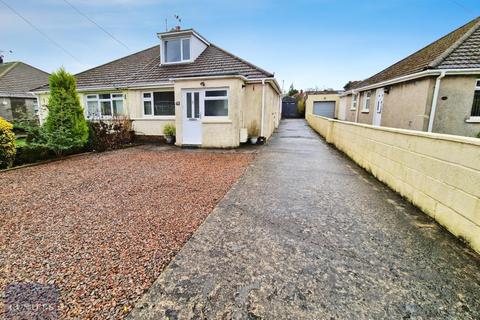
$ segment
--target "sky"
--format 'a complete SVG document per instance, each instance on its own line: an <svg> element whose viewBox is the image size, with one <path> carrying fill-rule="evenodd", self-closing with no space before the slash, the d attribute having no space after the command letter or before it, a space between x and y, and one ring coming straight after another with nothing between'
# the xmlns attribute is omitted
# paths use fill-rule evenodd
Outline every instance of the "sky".
<svg viewBox="0 0 480 320"><path fill-rule="evenodd" d="M193 28L211 42L262 68L274 73L280 85L287 89L292 84L299 89L340 89L350 80L359 80L367 78L480 15L480 0L293 0L289 1L277 0L86 0L0 0L0 50L4 51L5 61L22 61L51 73L62 66L72 73L76 73L158 44L156 33L166 31L165 18L169 29L176 25L174 15L180 15L182 28ZM27 19L33 27L12 12L5 3ZM71 7L68 2L80 11L84 16ZM100 27L111 34L113 38L102 31Z"/></svg>

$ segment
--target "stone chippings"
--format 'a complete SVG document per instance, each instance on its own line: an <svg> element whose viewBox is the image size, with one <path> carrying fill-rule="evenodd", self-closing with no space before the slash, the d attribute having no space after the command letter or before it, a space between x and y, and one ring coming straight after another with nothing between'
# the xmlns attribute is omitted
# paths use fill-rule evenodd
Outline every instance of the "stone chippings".
<svg viewBox="0 0 480 320"><path fill-rule="evenodd" d="M0 173L0 317L16 315L8 312L21 312L12 308L16 302L35 314L34 304L47 301L54 308L50 314L64 318L120 318L129 312L134 303L151 284L239 177L253 158L253 154L169 151L163 152L139 148L135 148L100 154L94 154L8 172ZM27 319L34 314L22 313Z"/></svg>

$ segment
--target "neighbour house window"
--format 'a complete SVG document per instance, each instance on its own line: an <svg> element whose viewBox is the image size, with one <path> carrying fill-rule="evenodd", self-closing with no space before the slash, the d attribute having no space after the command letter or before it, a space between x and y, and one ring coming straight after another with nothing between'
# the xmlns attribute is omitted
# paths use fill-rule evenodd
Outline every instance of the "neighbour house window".
<svg viewBox="0 0 480 320"><path fill-rule="evenodd" d="M371 93L370 91L366 91L364 94L363 103L363 111L369 111L370 107Z"/></svg>
<svg viewBox="0 0 480 320"><path fill-rule="evenodd" d="M480 117L480 80L477 80L475 89L473 103L471 111L471 117Z"/></svg>
<svg viewBox="0 0 480 320"><path fill-rule="evenodd" d="M228 117L228 97L227 90L209 90L205 91L205 116L221 116Z"/></svg>
<svg viewBox="0 0 480 320"><path fill-rule="evenodd" d="M151 92L143 93L143 112L144 116L175 116L175 110L174 91L170 92Z"/></svg>
<svg viewBox="0 0 480 320"><path fill-rule="evenodd" d="M187 61L191 60L190 59L190 39L186 38L187 39L173 39L164 41L164 61L167 63Z"/></svg>
<svg viewBox="0 0 480 320"><path fill-rule="evenodd" d="M356 110L357 104L358 95L356 94L352 94L352 99L351 110Z"/></svg>
<svg viewBox="0 0 480 320"><path fill-rule="evenodd" d="M91 119L98 118L112 117L121 116L125 115L124 109L123 94L113 93L102 93L100 94L90 94L86 96L86 106L87 118Z"/></svg>

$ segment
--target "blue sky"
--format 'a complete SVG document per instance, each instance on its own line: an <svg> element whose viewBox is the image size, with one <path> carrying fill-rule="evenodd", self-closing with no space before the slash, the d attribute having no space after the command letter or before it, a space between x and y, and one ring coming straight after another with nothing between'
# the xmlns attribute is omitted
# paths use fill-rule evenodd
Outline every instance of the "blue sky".
<svg viewBox="0 0 480 320"><path fill-rule="evenodd" d="M275 74L281 86L284 81L285 89L292 83L298 88L340 88L349 80L363 79L375 73L480 15L480 1L476 0L316 0L295 0L290 1L272 0L245 0L241 1L213 0L68 0L79 9L127 45L130 50L120 45L75 11L62 0L0 0L0 50L14 50L6 55L6 61L20 60L50 72L62 66L73 74L157 44L156 32L165 31L165 17L171 28L174 24L173 14L182 16L182 28L192 27L213 43ZM5 2L23 15L45 33L73 54L73 58L51 43L7 8L1 1Z"/></svg>

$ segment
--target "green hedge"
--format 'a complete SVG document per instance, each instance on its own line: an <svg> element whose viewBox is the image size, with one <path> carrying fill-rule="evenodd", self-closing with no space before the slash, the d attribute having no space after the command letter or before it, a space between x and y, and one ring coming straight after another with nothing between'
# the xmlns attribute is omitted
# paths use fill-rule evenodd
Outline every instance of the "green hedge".
<svg viewBox="0 0 480 320"><path fill-rule="evenodd" d="M17 147L17 153L14 162L14 166L17 166L37 162L52 159L56 157L55 153L51 150L45 147L28 145L29 144Z"/></svg>

